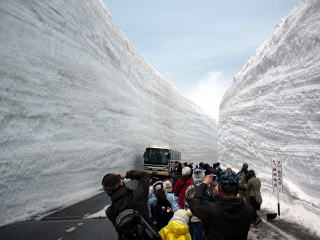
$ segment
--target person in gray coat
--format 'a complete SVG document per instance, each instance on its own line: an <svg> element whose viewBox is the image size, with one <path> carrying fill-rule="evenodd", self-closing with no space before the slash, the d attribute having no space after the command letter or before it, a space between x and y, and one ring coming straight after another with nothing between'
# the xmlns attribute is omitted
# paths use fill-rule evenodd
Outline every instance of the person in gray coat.
<svg viewBox="0 0 320 240"><path fill-rule="evenodd" d="M246 194L248 197L247 203L254 209L255 213L254 219L253 220L255 225L257 225L262 221L261 217L258 216L257 211L261 209L260 208L262 202L261 191L260 193L261 187L261 182L259 178L257 178L255 173L254 170L249 170L247 176L248 176L248 180L246 188Z"/></svg>

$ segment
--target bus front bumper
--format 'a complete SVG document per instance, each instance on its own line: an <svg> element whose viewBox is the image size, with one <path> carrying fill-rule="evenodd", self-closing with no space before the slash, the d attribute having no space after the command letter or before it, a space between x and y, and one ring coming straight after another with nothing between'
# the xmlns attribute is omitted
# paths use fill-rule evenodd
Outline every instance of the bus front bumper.
<svg viewBox="0 0 320 240"><path fill-rule="evenodd" d="M152 170L144 170L144 172L146 172L151 175L168 176L169 176L169 173L167 172Z"/></svg>

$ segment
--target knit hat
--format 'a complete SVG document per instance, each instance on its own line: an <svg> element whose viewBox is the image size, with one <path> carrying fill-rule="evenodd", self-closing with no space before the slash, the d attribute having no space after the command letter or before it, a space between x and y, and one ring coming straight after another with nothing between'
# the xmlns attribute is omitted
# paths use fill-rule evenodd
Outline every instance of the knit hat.
<svg viewBox="0 0 320 240"><path fill-rule="evenodd" d="M172 184L170 180L165 180L163 183L164 190L167 192L172 192Z"/></svg>
<svg viewBox="0 0 320 240"><path fill-rule="evenodd" d="M111 174L107 174L103 177L102 184L105 191L112 191L118 188L120 182L120 180L121 182L120 175Z"/></svg>
<svg viewBox="0 0 320 240"><path fill-rule="evenodd" d="M184 167L182 170L182 175L185 176L189 176L191 174L191 170L190 167Z"/></svg>
<svg viewBox="0 0 320 240"><path fill-rule="evenodd" d="M192 217L192 211L191 213L190 209L186 210L182 209L180 209L176 211L173 216L170 220L171 221L176 221L184 223L184 224L188 225L188 224L190 217L191 215Z"/></svg>

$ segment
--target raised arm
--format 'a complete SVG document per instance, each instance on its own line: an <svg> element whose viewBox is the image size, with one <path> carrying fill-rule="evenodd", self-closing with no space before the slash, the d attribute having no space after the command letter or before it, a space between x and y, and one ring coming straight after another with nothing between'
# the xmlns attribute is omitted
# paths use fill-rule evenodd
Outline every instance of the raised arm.
<svg viewBox="0 0 320 240"><path fill-rule="evenodd" d="M148 197L149 189L150 177L148 173L141 171L132 170L127 172L125 177L133 180L137 180L138 182L138 184L135 190L134 191L137 197L138 196L140 198L145 198L145 201Z"/></svg>

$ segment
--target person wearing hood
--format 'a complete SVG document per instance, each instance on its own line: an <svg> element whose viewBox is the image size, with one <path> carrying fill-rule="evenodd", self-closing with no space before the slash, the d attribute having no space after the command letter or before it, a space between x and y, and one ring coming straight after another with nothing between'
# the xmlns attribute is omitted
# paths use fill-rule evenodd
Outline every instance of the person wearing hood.
<svg viewBox="0 0 320 240"><path fill-rule="evenodd" d="M166 226L159 231L159 235L161 236L162 240L191 240L191 236L190 236L188 224L190 217L193 214L188 210L180 209L174 213L174 215L170 220L167 226Z"/></svg>
<svg viewBox="0 0 320 240"><path fill-rule="evenodd" d="M207 175L202 184L195 189L195 195L193 199L191 199L189 207L193 214L197 216L202 221L204 230L204 239L208 240L212 239L219 240L246 240L252 219L255 213L251 207L240 199L237 196L239 189L239 178L235 172L222 171L218 179L218 184L214 189L214 194L219 196L215 202L209 201L205 201L204 196L206 196L208 185L212 183L213 175Z"/></svg>
<svg viewBox="0 0 320 240"><path fill-rule="evenodd" d="M111 205L106 211L106 215L116 228L116 218L120 212L127 208L127 203L131 193L132 194L133 204L135 208L139 213L147 222L151 223L149 216L149 212L147 204L148 198L150 177L148 173L141 171L137 171L133 170L125 173L115 174L111 173L104 176L102 181L102 185L104 190L111 199ZM124 178L127 178L138 181L137 187L133 190L127 187L123 181Z"/></svg>

